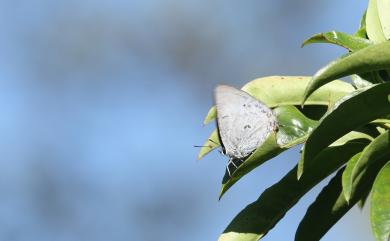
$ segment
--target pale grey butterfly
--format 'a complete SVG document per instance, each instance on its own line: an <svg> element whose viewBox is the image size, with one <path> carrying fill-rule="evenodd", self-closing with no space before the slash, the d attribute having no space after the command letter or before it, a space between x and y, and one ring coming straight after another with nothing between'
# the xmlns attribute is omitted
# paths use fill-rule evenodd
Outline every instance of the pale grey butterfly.
<svg viewBox="0 0 390 241"><path fill-rule="evenodd" d="M276 117L272 110L260 101L243 91L227 85L220 85L215 88L215 98L217 113L217 125L223 153L229 157L229 161L227 165L227 170L230 177L231 175L229 165L231 164L237 169L237 161L241 162L263 144L271 132L277 130L278 126Z"/></svg>

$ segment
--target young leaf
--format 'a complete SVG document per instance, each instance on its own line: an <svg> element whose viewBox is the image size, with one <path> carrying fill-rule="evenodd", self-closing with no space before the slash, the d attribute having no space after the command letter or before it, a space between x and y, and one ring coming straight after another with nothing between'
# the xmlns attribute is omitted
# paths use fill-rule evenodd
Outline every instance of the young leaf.
<svg viewBox="0 0 390 241"><path fill-rule="evenodd" d="M200 150L198 154L198 160L199 160L205 156L207 154L220 146L220 142L219 137L217 130L214 130L211 134L207 140L203 145Z"/></svg>
<svg viewBox="0 0 390 241"><path fill-rule="evenodd" d="M376 85L365 91L343 102L331 112L324 117L308 138L305 145L303 154L304 158L303 169L304 171L306 165L311 165L306 161L311 160L322 150L344 135L353 130L373 120L390 114L390 103L388 100L388 96L390 93L390 83L386 83L382 84Z"/></svg>
<svg viewBox="0 0 390 241"><path fill-rule="evenodd" d="M372 188L371 205L370 214L371 224L372 230L377 241L388 241L390 236L390 161L381 169L375 180L374 184Z"/></svg>
<svg viewBox="0 0 390 241"><path fill-rule="evenodd" d="M203 122L204 125L208 124L208 123L216 118L216 106L212 106L209 110L209 111L206 117Z"/></svg>
<svg viewBox="0 0 390 241"><path fill-rule="evenodd" d="M304 96L305 101L315 90L324 85L338 78L344 77L353 74L365 73L377 70L381 70L386 69L390 67L390 41L378 44L372 45L365 48L349 54L343 57L331 62L327 65L319 70L313 77L306 88Z"/></svg>
<svg viewBox="0 0 390 241"><path fill-rule="evenodd" d="M291 207L295 205L303 195L322 180L340 167L354 155L367 145L367 141L353 141L341 146L331 147L324 150L321 154L316 157L318 165L312 169L298 181L296 177L297 167L294 168L278 182L263 192L259 198L254 202L250 204L239 213L231 222L220 237L218 241L256 241L265 235L271 229L272 229Z"/></svg>
<svg viewBox="0 0 390 241"><path fill-rule="evenodd" d="M340 32L334 31L330 31L332 32L327 32L321 33L314 35L308 39L303 42L302 47L303 47L309 44L318 43L329 43L337 45L343 47L352 52L366 47L370 45L371 43L370 41L364 38L359 37Z"/></svg>

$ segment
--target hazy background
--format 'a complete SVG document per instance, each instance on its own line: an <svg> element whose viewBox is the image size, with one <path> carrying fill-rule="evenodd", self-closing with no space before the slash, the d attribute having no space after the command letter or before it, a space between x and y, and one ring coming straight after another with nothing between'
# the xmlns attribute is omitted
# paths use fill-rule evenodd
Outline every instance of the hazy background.
<svg viewBox="0 0 390 241"><path fill-rule="evenodd" d="M202 120L212 103L212 91L216 84L225 83L239 87L251 79L269 75L311 75L320 67L344 51L334 46L318 45L300 49L301 41L317 32L335 29L353 33L367 4L364 0L329 1L281 0L245 1L113 0L109 1L43 0L1 0L0 8L0 240L22 241L123 241L128 240L151 241L196 241L214 240L236 214L266 188L275 182L297 162L297 150L283 154L247 176L229 191L221 201L217 201L222 174L227 160L216 151L200 162L196 161L197 149L192 146L202 144L214 126L202 127ZM366 211L354 209L335 226L323 240L364 241L372 240ZM270 241L293 240L295 230L307 207L321 188L317 188L303 198L263 240Z"/></svg>

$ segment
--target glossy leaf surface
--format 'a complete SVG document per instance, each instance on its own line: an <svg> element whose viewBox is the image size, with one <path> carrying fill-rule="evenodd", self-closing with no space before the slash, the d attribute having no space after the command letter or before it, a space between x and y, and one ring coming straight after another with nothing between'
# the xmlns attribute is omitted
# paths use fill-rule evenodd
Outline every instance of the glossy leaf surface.
<svg viewBox="0 0 390 241"><path fill-rule="evenodd" d="M388 130L373 140L363 151L360 156L356 161L347 166L349 169L345 174L343 180L343 184L345 197L348 202L355 191L356 185L354 188L353 183L355 183L355 179L357 179L362 176L366 175L367 170L377 162L381 162L386 161L390 159L390 135Z"/></svg>
<svg viewBox="0 0 390 241"><path fill-rule="evenodd" d="M352 52L366 47L370 45L371 43L370 41L364 38L359 37L340 32L334 31L330 31L332 32L327 32L321 33L314 35L308 39L303 42L302 47L308 45L308 44L319 43L329 43L337 45L345 48Z"/></svg>
<svg viewBox="0 0 390 241"><path fill-rule="evenodd" d="M311 134L308 138L305 145L303 154L304 158L304 170L306 165L311 165L307 161L312 159L325 148L344 135L353 130L376 119L390 114L390 103L388 100L388 96L390 93L390 83L385 83L374 86L367 90L343 102L336 108L322 119L318 126Z"/></svg>
<svg viewBox="0 0 390 241"><path fill-rule="evenodd" d="M304 99L308 98L315 90L324 85L338 78L344 77L353 74L365 73L377 70L381 70L386 69L390 67L390 41L388 41L383 43L372 45L358 51L349 54L343 57L331 62L327 65L319 70L313 77L305 90Z"/></svg>
<svg viewBox="0 0 390 241"><path fill-rule="evenodd" d="M372 189L371 204L370 214L371 224L372 230L377 241L388 241L390 237L390 162L388 162L381 170L377 176Z"/></svg>

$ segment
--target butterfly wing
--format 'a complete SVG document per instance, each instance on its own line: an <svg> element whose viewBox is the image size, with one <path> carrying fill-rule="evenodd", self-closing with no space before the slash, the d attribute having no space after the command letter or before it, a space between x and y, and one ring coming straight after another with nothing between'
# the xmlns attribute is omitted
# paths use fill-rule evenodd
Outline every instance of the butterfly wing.
<svg viewBox="0 0 390 241"><path fill-rule="evenodd" d="M271 109L250 95L245 92L229 86L223 85L219 85L215 90L215 97L217 112L217 121L220 137L226 154L231 157L242 159L250 154L263 143L270 133L277 128L277 120Z"/></svg>

